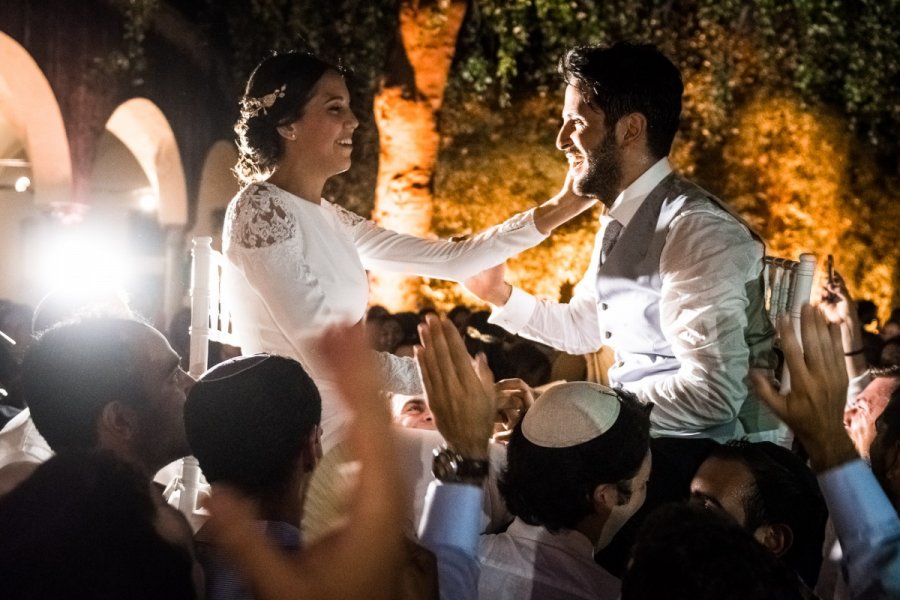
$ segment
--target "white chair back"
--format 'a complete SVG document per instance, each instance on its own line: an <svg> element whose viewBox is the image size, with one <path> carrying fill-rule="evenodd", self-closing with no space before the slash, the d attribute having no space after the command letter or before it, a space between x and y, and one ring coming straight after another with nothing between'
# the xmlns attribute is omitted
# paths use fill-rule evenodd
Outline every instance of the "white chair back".
<svg viewBox="0 0 900 600"><path fill-rule="evenodd" d="M801 307L810 299L816 263L815 254L805 253L800 255L797 261L789 259L770 256L764 257L764 278L766 293L766 310L774 326L779 317L786 314L790 316L792 324L798 337L800 336L800 319ZM786 447L791 447L794 435L783 422L778 427L770 432L766 436L755 439L751 436L754 441L765 439ZM778 381L780 392L784 394L790 390L790 374L785 365L775 374ZM767 412L768 408L761 408ZM776 419L772 413L771 418Z"/></svg>
<svg viewBox="0 0 900 600"><path fill-rule="evenodd" d="M777 318L788 313L796 334L800 339L800 319L801 307L810 300L817 259L815 255L810 253L802 253L798 261L782 258L768 256L764 257L764 278L766 286L766 305L769 317L775 325ZM786 393L790 388L789 372L783 368L780 379L782 393Z"/></svg>
<svg viewBox="0 0 900 600"><path fill-rule="evenodd" d="M213 341L233 345L237 345L231 326L231 312L222 300L221 286L224 258L221 253L211 248L212 237L193 237L190 297L191 302L190 354L189 373L197 379L208 367L208 342Z"/></svg>
<svg viewBox="0 0 900 600"><path fill-rule="evenodd" d="M800 310L803 304L809 302L816 264L815 254L805 253L800 255L799 261L782 258L767 256L764 259L765 272L764 276L767 290L766 299L766 304L769 317L774 324L779 316L788 312L799 328Z"/></svg>
<svg viewBox="0 0 900 600"><path fill-rule="evenodd" d="M221 284L224 261L222 254L212 249L212 237L193 237L190 293L191 311L189 372L192 377L198 378L206 371L208 363L208 345L211 340L225 344L238 345L231 330L231 313L222 301ZM193 456L183 458L179 489L178 508L189 520L193 520L200 483L201 473L198 462Z"/></svg>

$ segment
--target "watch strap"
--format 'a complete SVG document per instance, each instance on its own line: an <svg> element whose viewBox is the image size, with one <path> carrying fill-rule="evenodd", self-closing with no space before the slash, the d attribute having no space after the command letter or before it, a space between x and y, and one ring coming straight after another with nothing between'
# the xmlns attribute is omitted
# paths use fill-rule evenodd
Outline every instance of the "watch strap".
<svg viewBox="0 0 900 600"><path fill-rule="evenodd" d="M446 447L434 449L433 470L434 476L439 480L446 483L480 483L488 475L490 464L488 460L471 459L463 456L459 453Z"/></svg>

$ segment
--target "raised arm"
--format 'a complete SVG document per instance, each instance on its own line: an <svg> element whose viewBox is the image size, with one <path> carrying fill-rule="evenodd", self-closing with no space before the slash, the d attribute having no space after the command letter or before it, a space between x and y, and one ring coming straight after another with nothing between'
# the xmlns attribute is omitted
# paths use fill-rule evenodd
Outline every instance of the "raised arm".
<svg viewBox="0 0 900 600"><path fill-rule="evenodd" d="M788 318L782 319L779 329L787 365L791 375L791 391L786 395L779 395L764 375L753 375L753 382L760 396L795 433L808 452L811 464L816 473L842 548L850 595L855 598L891 599L900 597L900 520L871 471L860 459L843 426L843 416L848 380L845 368L842 335L839 325L828 322L820 312L806 304L801 312L801 345Z"/></svg>
<svg viewBox="0 0 900 600"><path fill-rule="evenodd" d="M576 285L573 296L568 303L561 303L536 297L507 283L504 278L505 271L502 265L482 272L464 281L465 288L483 300L490 303L494 309L489 321L511 332L573 354L582 354L595 351L603 345L597 317L596 276L600 247L599 239L595 243L590 262L582 280Z"/></svg>
<svg viewBox="0 0 900 600"><path fill-rule="evenodd" d="M852 379L862 376L868 368L864 352L862 332L862 327L859 320L856 304L841 275L835 270L833 282L825 281L818 306L829 321L840 326L842 344L848 376Z"/></svg>
<svg viewBox="0 0 900 600"><path fill-rule="evenodd" d="M573 178L569 172L563 187L558 194L541 205L534 210L534 220L536 228L542 233L548 234L556 227L566 222L596 204L597 199L578 196L572 189ZM472 274L463 282L465 287L473 294L496 307L504 307L512 292L513 287L504 280L505 269L502 263L496 266L477 273Z"/></svg>
<svg viewBox="0 0 900 600"><path fill-rule="evenodd" d="M821 472L859 458L843 424L843 415L848 378L845 367L839 326L829 322L821 313L809 305L802 307L801 320L802 345L794 332L789 318L780 318L778 327L787 366L791 379L791 391L785 395L778 394L766 376L754 374L752 382L761 397L794 432L808 452L813 470Z"/></svg>
<svg viewBox="0 0 900 600"><path fill-rule="evenodd" d="M548 235L558 226L570 220L593 206L597 202L597 198L590 198L577 195L572 189L573 178L569 171L562 189L558 194L535 209L534 214L535 227L543 234Z"/></svg>
<svg viewBox="0 0 900 600"><path fill-rule="evenodd" d="M379 385L371 353L365 351L365 340L360 328L332 328L324 334L321 344L344 401L353 409L355 417L347 431L351 451L361 464L357 491L351 494L352 502L347 525L304 549L296 558L289 558L269 543L255 525L250 503L232 491L215 487L207 505L211 514L209 525L216 540L251 579L257 599L298 599L323 600L351 598L368 598L387 599L395 597L395 578L400 569L403 539L401 524L403 506L389 417L385 404L377 392ZM373 543L377 544L377 551L373 552Z"/></svg>
<svg viewBox="0 0 900 600"><path fill-rule="evenodd" d="M542 242L554 228L591 207L596 201L577 196L566 186L558 194L538 207L511 217L504 222L481 232L456 241L420 238L387 230L337 207L344 223L350 225L350 232L365 267L377 271L390 271L460 281L490 267L494 266Z"/></svg>
<svg viewBox="0 0 900 600"><path fill-rule="evenodd" d="M416 348L416 358L419 363L430 408L434 415L437 428L446 441L447 450L469 464L487 464L489 440L492 434L496 409L494 402L477 376L459 333L451 321L429 315L425 324L419 326L422 346ZM482 489L486 469L477 475L470 472L460 473L458 478L430 486L425 510L420 527L420 541L437 555L441 599L446 600L477 599L478 570L477 547L481 527Z"/></svg>

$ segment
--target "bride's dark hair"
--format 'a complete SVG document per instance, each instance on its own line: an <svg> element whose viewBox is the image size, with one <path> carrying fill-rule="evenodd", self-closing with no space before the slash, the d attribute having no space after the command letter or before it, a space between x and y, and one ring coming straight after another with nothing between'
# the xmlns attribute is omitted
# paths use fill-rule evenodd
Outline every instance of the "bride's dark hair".
<svg viewBox="0 0 900 600"><path fill-rule="evenodd" d="M316 84L327 71L332 70L344 75L347 69L329 63L309 53L291 52L280 54L274 54L262 60L251 74L240 102L240 115L234 127L237 137L239 158L234 170L240 181L247 183L263 179L271 173L284 151L284 140L276 129L280 126L290 124L302 116L304 108L311 97Z"/></svg>

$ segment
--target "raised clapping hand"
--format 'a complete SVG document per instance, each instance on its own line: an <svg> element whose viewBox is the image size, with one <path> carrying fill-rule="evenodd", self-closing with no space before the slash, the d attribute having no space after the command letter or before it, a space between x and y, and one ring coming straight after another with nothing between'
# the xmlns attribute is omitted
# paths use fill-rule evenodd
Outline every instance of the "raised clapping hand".
<svg viewBox="0 0 900 600"><path fill-rule="evenodd" d="M251 503L232 490L216 486L206 504L210 512L209 526L215 539L248 576L253 585L255 597L262 599L294 599L393 598L396 575L400 570L403 540L401 524L402 501L387 407L378 394L379 385L374 354L367 349L362 327L329 327L318 344L325 356L325 362L345 401L357 416L346 431L352 451L362 465L347 525L304 549L300 554L289 558L268 542L256 526ZM377 542L377 552L371 552L373 540Z"/></svg>
<svg viewBox="0 0 900 600"><path fill-rule="evenodd" d="M751 380L757 393L794 432L807 450L813 469L820 472L857 458L857 454L843 426L843 412L846 399L848 381L839 327L829 322L821 312L807 304L802 308L801 319L802 348L788 317L781 318L777 324L791 380L791 391L786 395L780 395L765 375L751 371Z"/></svg>
<svg viewBox="0 0 900 600"><path fill-rule="evenodd" d="M421 345L415 348L415 356L421 370L427 399L437 427L451 449L470 459L483 460L488 459L488 444L493 431L495 409L494 402L477 376L462 339L454 324L447 319L428 314L425 322L419 326Z"/></svg>

